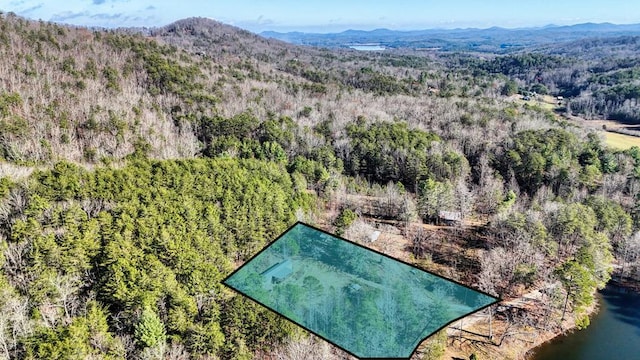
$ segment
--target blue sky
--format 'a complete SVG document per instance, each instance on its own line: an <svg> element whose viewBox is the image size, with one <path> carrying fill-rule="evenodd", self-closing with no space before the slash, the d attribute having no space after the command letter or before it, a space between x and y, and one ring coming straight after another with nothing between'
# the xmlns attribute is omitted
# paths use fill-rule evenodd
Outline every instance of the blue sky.
<svg viewBox="0 0 640 360"><path fill-rule="evenodd" d="M353 29L363 29L386 28L403 30L433 28L485 27L498 26L513 28L556 24L560 25L590 22L640 23L640 0L634 0L419 0L210 0L206 1L122 0L0 0L0 10L7 12L11 11L28 18L47 20L78 25L111 27L126 26L160 26L185 17L198 16L208 17L256 32L265 30L331 32Z"/></svg>

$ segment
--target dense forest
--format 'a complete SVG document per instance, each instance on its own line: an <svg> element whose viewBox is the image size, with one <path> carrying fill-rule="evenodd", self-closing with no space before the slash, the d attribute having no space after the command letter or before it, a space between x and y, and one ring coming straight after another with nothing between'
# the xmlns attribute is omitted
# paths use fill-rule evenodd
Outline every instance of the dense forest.
<svg viewBox="0 0 640 360"><path fill-rule="evenodd" d="M220 281L298 219L361 241L375 228L388 229L409 244L401 249L406 260L508 300L535 289L545 289L543 313L523 313L505 320L512 326L543 331L562 327L562 319L571 318L586 327L595 289L609 281L615 264L620 278L640 278L640 147L618 150L607 147L597 133L578 127L550 109L510 100L510 95L527 92L570 97L565 111L596 117L637 116L637 66L630 54L637 39L581 40L582 46L611 47L612 54L585 58L552 46L529 53L481 58L459 53L419 55L305 48L271 40L206 19L188 19L157 29L92 30L27 20L10 13L0 16L0 292L0 353L7 358L85 358L248 359L269 356L299 360L309 351L324 359L345 355L250 301L221 286ZM448 338L443 331L414 356L429 359L440 358ZM437 222L442 211L460 213L465 222L449 230L424 227ZM462 251L446 253L452 244L462 244Z"/></svg>

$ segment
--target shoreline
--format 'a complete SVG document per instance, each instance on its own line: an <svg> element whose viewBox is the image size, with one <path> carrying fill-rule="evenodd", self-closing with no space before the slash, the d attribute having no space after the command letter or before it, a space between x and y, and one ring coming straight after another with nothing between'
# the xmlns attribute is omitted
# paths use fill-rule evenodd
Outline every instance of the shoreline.
<svg viewBox="0 0 640 360"><path fill-rule="evenodd" d="M608 284L612 284L612 285L630 290L635 292L640 293L640 280L635 280L627 278L619 279L614 279L614 278L613 274L611 279Z"/></svg>
<svg viewBox="0 0 640 360"><path fill-rule="evenodd" d="M536 349L546 345L559 337L572 335L575 331L582 331L577 329L573 317L570 317L563 322L562 326L562 330L545 332L541 332L537 334L536 341L530 344L521 356L516 356L515 359L530 360L534 359ZM612 278L605 286L612 286L618 288L623 288L636 293L640 294L640 282L631 279L615 280ZM513 359L509 355L516 351L518 344L508 343L497 348L496 353L500 355L499 359ZM587 314L591 320L601 310L601 298L587 309ZM596 289L596 292L601 291Z"/></svg>
<svg viewBox="0 0 640 360"><path fill-rule="evenodd" d="M523 359L526 360L532 360L536 349L562 336L567 336L572 334L577 331L582 331L576 328L575 322L573 318L565 320L565 322L572 322L571 326L550 336L539 342L534 346L527 350ZM600 308L600 304L598 300L587 309L587 315L590 319L599 312Z"/></svg>
<svg viewBox="0 0 640 360"><path fill-rule="evenodd" d="M471 353L475 353L481 358L488 358L498 360L532 360L536 349L561 336L569 335L577 330L573 313L568 311L562 324L554 325L549 331L521 324L516 325L510 324L506 321L494 318L492 325L494 329L493 336L491 343L477 339L466 338L465 341L455 342L460 340L458 336L459 329L453 325L449 327L447 342L444 359L457 358L468 359ZM479 333L487 333L488 321L474 321L467 326L463 326L462 330ZM600 310L599 302L595 301L586 311L590 318ZM559 316L559 310L554 314ZM519 301L516 299L509 302Z"/></svg>
<svg viewBox="0 0 640 360"><path fill-rule="evenodd" d="M625 281L613 280L613 278L606 284L605 288L613 289L617 292L630 293L634 293L640 296L640 281L626 278ZM534 355L535 350L539 347L544 346L549 342L560 336L568 336L572 335L576 331L575 327L541 343L537 346L529 350L527 354L526 360L532 360ZM605 301L602 295L593 306L588 309L588 314L591 320L600 312L602 302ZM585 330L589 330L588 326ZM598 290L599 292L603 290Z"/></svg>

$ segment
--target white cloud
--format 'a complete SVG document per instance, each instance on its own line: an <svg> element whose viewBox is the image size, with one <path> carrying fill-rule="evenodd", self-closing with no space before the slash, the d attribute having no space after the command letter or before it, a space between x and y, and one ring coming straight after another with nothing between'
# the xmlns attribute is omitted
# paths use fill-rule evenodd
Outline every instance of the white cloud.
<svg viewBox="0 0 640 360"><path fill-rule="evenodd" d="M86 26L114 27L125 26L143 26L164 25L164 19L159 18L160 12L156 6L163 1L141 0L132 1L128 0L65 0L63 6L59 1L22 0L10 2L7 7L0 5L0 11L11 11L23 16L34 19L40 19L57 22Z"/></svg>

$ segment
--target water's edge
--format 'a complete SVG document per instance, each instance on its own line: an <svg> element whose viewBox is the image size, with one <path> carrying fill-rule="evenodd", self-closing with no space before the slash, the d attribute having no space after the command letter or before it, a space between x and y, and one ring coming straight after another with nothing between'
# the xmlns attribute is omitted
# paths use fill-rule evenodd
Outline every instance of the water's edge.
<svg viewBox="0 0 640 360"><path fill-rule="evenodd" d="M618 358L634 358L640 351L640 293L610 283L607 287L597 294L598 306L591 316L591 325L584 330L572 331L558 336L528 352L527 359L536 360L549 360L553 359L574 360L594 360Z"/></svg>

